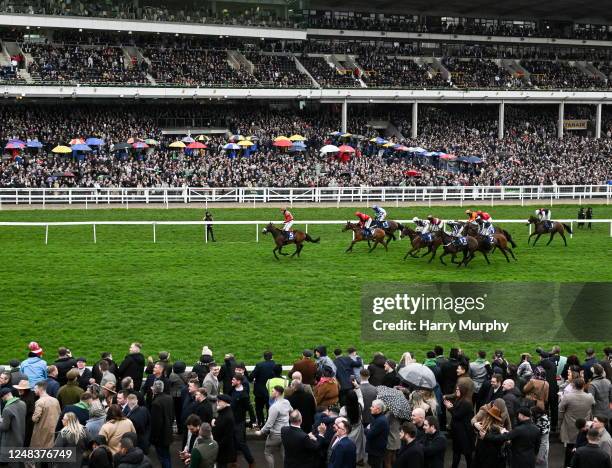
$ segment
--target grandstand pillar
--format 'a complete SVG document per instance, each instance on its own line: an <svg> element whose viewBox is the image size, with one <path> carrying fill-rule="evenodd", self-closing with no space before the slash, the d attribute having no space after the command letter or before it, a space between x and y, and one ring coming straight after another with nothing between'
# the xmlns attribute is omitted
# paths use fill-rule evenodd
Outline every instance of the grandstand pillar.
<svg viewBox="0 0 612 468"><path fill-rule="evenodd" d="M418 102L415 101L412 105L412 117L411 134L411 138L416 139L418 134Z"/></svg>
<svg viewBox="0 0 612 468"><path fill-rule="evenodd" d="M564 135L564 102L560 102L559 104L558 115L558 139L562 139Z"/></svg>
<svg viewBox="0 0 612 468"><path fill-rule="evenodd" d="M348 104L346 100L344 100L342 104L342 106L341 129L342 133L347 133L347 120L348 108Z"/></svg>
<svg viewBox="0 0 612 468"><path fill-rule="evenodd" d="M505 104L502 100L499 105L498 127L498 139L502 139L504 138L505 126Z"/></svg>
<svg viewBox="0 0 612 468"><path fill-rule="evenodd" d="M595 138L600 139L601 137L601 130L602 110L602 105L603 104L599 103L596 106L596 120L595 125L596 123L595 132Z"/></svg>

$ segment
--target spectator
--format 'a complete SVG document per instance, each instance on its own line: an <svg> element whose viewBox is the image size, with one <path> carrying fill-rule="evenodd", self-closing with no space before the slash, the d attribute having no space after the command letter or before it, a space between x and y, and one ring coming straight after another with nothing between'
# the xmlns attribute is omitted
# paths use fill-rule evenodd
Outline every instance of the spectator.
<svg viewBox="0 0 612 468"><path fill-rule="evenodd" d="M458 383L455 392L455 398L453 403L445 397L444 404L451 414L451 419L450 432L453 443L453 468L458 466L462 455L464 456L467 465L470 466L472 459L472 454L475 441L471 427L471 420L474 415L471 401L468 397L469 387L461 383Z"/></svg>
<svg viewBox="0 0 612 468"><path fill-rule="evenodd" d="M261 430L256 432L257 436L267 435L264 452L265 459L269 468L274 468L275 464L275 453L280 452L283 456L282 448L281 429L289 424L289 414L292 409L290 404L283 396L284 388L280 386L276 386L273 390L273 402L270 406L269 411L268 418Z"/></svg>
<svg viewBox="0 0 612 468"><path fill-rule="evenodd" d="M377 398L377 391L375 387L369 382L370 374L368 369L363 368L360 372L361 382L359 386L363 400L363 405L362 418L364 426L366 426L372 422L372 416L370 410L372 402Z"/></svg>
<svg viewBox="0 0 612 468"><path fill-rule="evenodd" d="M266 351L263 355L264 361L257 363L251 375L250 380L254 382L255 409L257 418L257 423L259 427L262 427L265 421L264 418L264 408L269 411L269 395L266 386L268 380L274 377L274 368L276 364L272 357L272 352Z"/></svg>
<svg viewBox="0 0 612 468"><path fill-rule="evenodd" d="M604 416L594 416L592 423L591 428L595 428L599 433L599 446L608 456L612 463L612 438L609 433L607 429L609 422L608 418Z"/></svg>
<svg viewBox="0 0 612 468"><path fill-rule="evenodd" d="M333 375L334 375L333 369L325 365L323 368L321 377L314 389L314 396L317 404L317 408L321 410L338 403L339 397L339 386Z"/></svg>
<svg viewBox="0 0 612 468"><path fill-rule="evenodd" d="M382 468L388 440L389 430L389 424L384 414L387 409L383 401L377 399L373 401L370 411L373 417L372 421L367 427L365 431L366 441L366 451L368 459L368 465L372 468Z"/></svg>
<svg viewBox="0 0 612 468"><path fill-rule="evenodd" d="M191 453L190 468L214 468L219 452L219 445L212 437L212 429L209 423L201 423L199 437L195 446Z"/></svg>
<svg viewBox="0 0 612 468"><path fill-rule="evenodd" d="M151 466L150 461L141 448L135 446L133 438L126 435L121 439L119 452L114 457L116 468L127 468L147 466Z"/></svg>
<svg viewBox="0 0 612 468"><path fill-rule="evenodd" d="M612 466L609 456L599 446L599 433L597 429L591 427L587 434L588 444L577 449L573 457L572 464L572 468L608 468Z"/></svg>
<svg viewBox="0 0 612 468"><path fill-rule="evenodd" d="M417 442L416 438L417 430L415 425L409 421L402 424L400 435L402 442L402 446L399 452L393 468L424 468L425 466L423 448L420 443Z"/></svg>
<svg viewBox="0 0 612 468"><path fill-rule="evenodd" d="M28 346L29 351L28 358L21 362L20 371L28 377L30 387L33 387L38 381L47 379L47 364L41 357L43 353L43 349L39 346L37 342L30 342Z"/></svg>
<svg viewBox="0 0 612 468"><path fill-rule="evenodd" d="M217 468L226 468L230 465L235 463L237 459L236 447L234 439L235 435L235 424L233 414L231 408L231 398L226 395L219 395L217 402L217 411L218 415L214 422L212 433L215 440L218 444Z"/></svg>
<svg viewBox="0 0 612 468"><path fill-rule="evenodd" d="M335 438L330 448L330 452L328 468L334 468L355 467L357 462L356 457L356 449L353 442L348 437L348 433L350 429L347 421L342 418L337 418L333 425L335 432ZM325 433L325 425L321 424L318 428L320 438L324 437ZM374 465L370 464L371 467L380 466L382 465ZM382 457L380 459L382 462Z"/></svg>
<svg viewBox="0 0 612 468"><path fill-rule="evenodd" d="M289 415L289 425L281 428L281 439L284 452L284 464L285 468L312 468L315 463L315 458L320 444L316 436L302 430L302 420L300 412L294 408Z"/></svg>
<svg viewBox="0 0 612 468"><path fill-rule="evenodd" d="M76 367L76 361L72 357L70 350L64 347L60 347L58 350L58 359L54 363L58 370L58 381L60 385L64 385L67 383L67 379L66 375L68 371Z"/></svg>
<svg viewBox="0 0 612 468"><path fill-rule="evenodd" d="M250 405L249 393L245 390L243 383L243 377L239 374L235 374L231 381L232 388L228 393L231 399L231 407L234 417L235 440L238 451L242 452L247 462L250 466L254 465L254 459L247 443L246 432L246 420Z"/></svg>
<svg viewBox="0 0 612 468"><path fill-rule="evenodd" d="M86 366L86 360L83 356L76 359L76 369L79 375L77 379L79 386L84 392L93 380L93 376L91 371Z"/></svg>
<svg viewBox="0 0 612 468"><path fill-rule="evenodd" d="M561 442L565 444L565 467L571 463L572 452L577 434L575 423L578 418L582 418L587 420L591 419L592 411L595 404L595 401L592 395L583 391L585 383L582 378L575 378L572 383L574 391L564 396L561 401L559 407L560 435Z"/></svg>
<svg viewBox="0 0 612 468"><path fill-rule="evenodd" d="M46 380L47 386L47 391L48 395L57 398L58 393L60 388L59 382L57 381L57 377L58 371L56 366L52 365L47 367L48 376Z"/></svg>
<svg viewBox="0 0 612 468"><path fill-rule="evenodd" d="M92 393L88 392L83 392L80 396L80 401L73 405L68 405L62 409L61 416L56 427L56 431L61 430L61 420L65 414L72 412L76 415L78 420L80 424L84 426L87 422L89 418L89 412L92 405Z"/></svg>
<svg viewBox="0 0 612 468"><path fill-rule="evenodd" d="M128 410L127 416L134 426L137 437L137 445L144 453L148 453L150 445L151 421L149 410L145 407L139 405L138 398L134 393L127 396L129 412Z"/></svg>
<svg viewBox="0 0 612 468"><path fill-rule="evenodd" d="M53 447L55 429L57 422L60 418L61 410L58 400L48 395L46 391L47 384L46 381L39 381L35 386L35 393L39 400L36 400L34 412L32 416L33 426L33 430L30 445L31 448L49 448Z"/></svg>
<svg viewBox="0 0 612 468"><path fill-rule="evenodd" d="M612 408L612 385L608 379L604 375L604 368L599 364L594 364L592 367L593 378L589 384L588 391L595 398L595 406L592 413L596 416L602 416L608 418L611 413L610 409Z"/></svg>
<svg viewBox="0 0 612 468"><path fill-rule="evenodd" d="M292 390L291 394L287 397L288 402L290 403L291 407L300 412L300 418L302 422L302 428L304 432L309 433L313 426L315 413L316 413L316 401L314 395L304 390L305 385L301 381L293 379L290 388Z"/></svg>
<svg viewBox="0 0 612 468"><path fill-rule="evenodd" d="M171 461L169 449L172 442L173 434L173 430L172 426L174 419L173 402L171 396L164 392L164 382L161 380L156 380L152 385L152 389L153 399L151 405L151 415L150 413L151 422L150 443L155 446L157 456L162 468L171 468Z"/></svg>
<svg viewBox="0 0 612 468"><path fill-rule="evenodd" d="M544 370L541 366L537 366L534 371L533 376L526 384L523 388L523 391L527 399L534 401L537 406L544 410L547 406L549 393L549 385L546 379L546 374Z"/></svg>
<svg viewBox="0 0 612 468"><path fill-rule="evenodd" d="M65 413L62 419L63 428L58 434L54 444L54 448L60 448L69 447L75 449L76 453L75 457L75 461L67 464L68 468L78 468L82 466L84 455L88 445L89 440L87 432L83 426L80 423L74 413Z"/></svg>
<svg viewBox="0 0 612 468"><path fill-rule="evenodd" d="M529 409L522 407L518 411L517 418L518 422L516 427L509 431L504 428L500 429L501 434L497 435L493 434L487 434L484 438L494 442L499 441L511 441L511 468L522 468L535 466L536 460L536 455L538 454L540 446L540 430L532 423Z"/></svg>
<svg viewBox="0 0 612 468"><path fill-rule="evenodd" d="M67 383L60 388L57 397L62 407L63 408L69 405L75 404L80 401L80 396L84 391L79 385L78 380L79 374L77 369L71 369L66 375Z"/></svg>
<svg viewBox="0 0 612 468"><path fill-rule="evenodd" d="M91 439L99 435L101 429L106 422L106 412L98 400L91 405L89 409L89 418L86 423L85 427L89 437Z"/></svg>
<svg viewBox="0 0 612 468"><path fill-rule="evenodd" d="M302 357L300 360L295 361L289 375L293 375L294 372L299 371L302 376L302 383L310 385L314 385L315 381L315 376L317 369L316 363L312 359L312 351L308 350L303 350Z"/></svg>
<svg viewBox="0 0 612 468"><path fill-rule="evenodd" d="M129 352L125 357L118 369L118 375L120 379L127 377L131 377L134 384L134 390L139 391L142 385L143 375L144 375L145 361L143 354L141 352L142 344L135 342L130 345Z"/></svg>
<svg viewBox="0 0 612 468"><path fill-rule="evenodd" d="M113 455L117 454L120 450L120 441L126 433L135 432L135 428L131 421L122 413L121 408L117 405L111 405L108 409L106 419L106 423L101 427L98 435L104 436L107 443L108 447Z"/></svg>
<svg viewBox="0 0 612 468"><path fill-rule="evenodd" d="M21 372L20 368L21 362L17 359L13 359L9 362L10 370L10 375L11 377L10 382L13 386L17 384L22 380L26 380L29 378L25 374Z"/></svg>
<svg viewBox="0 0 612 468"><path fill-rule="evenodd" d="M383 384L383 380L386 373L385 369L386 359L382 353L375 353L372 361L368 367L368 370L370 374L369 381L370 384L375 387Z"/></svg>
<svg viewBox="0 0 612 468"><path fill-rule="evenodd" d="M423 442L423 447L425 466L427 468L444 468L444 461L447 442L445 436L440 433L439 424L438 419L434 416L428 416L425 420L423 426L425 433L425 438Z"/></svg>

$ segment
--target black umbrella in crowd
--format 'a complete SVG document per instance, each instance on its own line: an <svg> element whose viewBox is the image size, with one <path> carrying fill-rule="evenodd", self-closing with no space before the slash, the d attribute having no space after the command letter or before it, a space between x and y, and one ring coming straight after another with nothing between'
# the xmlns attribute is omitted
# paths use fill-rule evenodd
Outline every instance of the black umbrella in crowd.
<svg viewBox="0 0 612 468"><path fill-rule="evenodd" d="M377 398L383 401L391 413L399 419L410 420L412 412L411 406L403 392L399 390L385 386L376 386L377 394Z"/></svg>

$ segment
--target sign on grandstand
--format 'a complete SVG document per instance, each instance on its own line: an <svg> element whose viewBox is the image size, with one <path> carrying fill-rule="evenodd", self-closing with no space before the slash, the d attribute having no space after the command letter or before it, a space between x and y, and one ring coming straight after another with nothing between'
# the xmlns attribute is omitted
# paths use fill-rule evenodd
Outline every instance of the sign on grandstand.
<svg viewBox="0 0 612 468"><path fill-rule="evenodd" d="M574 120L565 120L564 123L564 129L569 130L587 130L588 120L584 119L576 119Z"/></svg>

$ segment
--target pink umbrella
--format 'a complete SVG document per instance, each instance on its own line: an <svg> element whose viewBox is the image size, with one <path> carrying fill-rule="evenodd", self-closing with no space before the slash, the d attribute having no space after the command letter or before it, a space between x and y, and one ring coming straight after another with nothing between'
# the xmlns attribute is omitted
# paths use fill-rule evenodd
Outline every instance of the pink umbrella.
<svg viewBox="0 0 612 468"><path fill-rule="evenodd" d="M448 160L452 160L456 159L456 156L451 154L443 154L438 157L441 159Z"/></svg>
<svg viewBox="0 0 612 468"><path fill-rule="evenodd" d="M5 147L5 149L22 149L26 146L24 144L17 142L9 142Z"/></svg>
<svg viewBox="0 0 612 468"><path fill-rule="evenodd" d="M293 142L289 140L278 140L273 143L273 146L280 147L289 147L293 146Z"/></svg>
<svg viewBox="0 0 612 468"><path fill-rule="evenodd" d="M407 147L403 145L400 145L394 148L395 151L407 151L409 150L408 147Z"/></svg>
<svg viewBox="0 0 612 468"><path fill-rule="evenodd" d="M203 149L207 148L207 146L197 141L195 141L186 146L189 149Z"/></svg>
<svg viewBox="0 0 612 468"><path fill-rule="evenodd" d="M72 146L72 145L83 144L85 143L85 140L81 138L74 138L70 140L69 144Z"/></svg>
<svg viewBox="0 0 612 468"><path fill-rule="evenodd" d="M135 142L137 143L133 143L132 146L135 149L144 149L149 148L149 145L143 142Z"/></svg>
<svg viewBox="0 0 612 468"><path fill-rule="evenodd" d="M340 153L353 153L355 152L354 148L348 145L342 145L338 148Z"/></svg>

